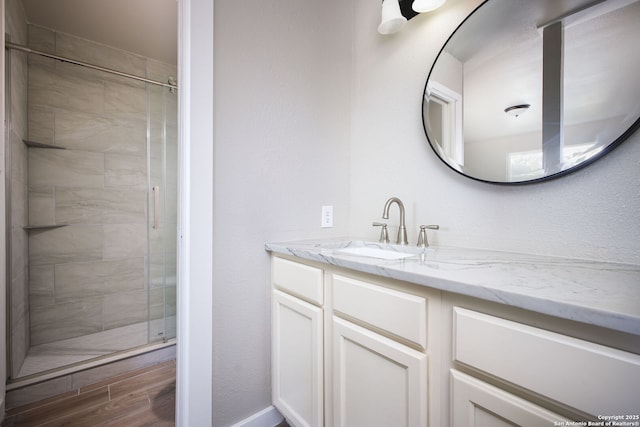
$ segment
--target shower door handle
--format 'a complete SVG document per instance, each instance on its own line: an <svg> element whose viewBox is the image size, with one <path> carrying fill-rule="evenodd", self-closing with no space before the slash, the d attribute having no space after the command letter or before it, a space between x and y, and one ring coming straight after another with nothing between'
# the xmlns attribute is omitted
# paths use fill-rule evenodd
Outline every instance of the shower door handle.
<svg viewBox="0 0 640 427"><path fill-rule="evenodd" d="M158 186L154 186L152 190L153 190L154 210L153 229L158 229L160 226L160 213L159 209L160 195L160 187Z"/></svg>

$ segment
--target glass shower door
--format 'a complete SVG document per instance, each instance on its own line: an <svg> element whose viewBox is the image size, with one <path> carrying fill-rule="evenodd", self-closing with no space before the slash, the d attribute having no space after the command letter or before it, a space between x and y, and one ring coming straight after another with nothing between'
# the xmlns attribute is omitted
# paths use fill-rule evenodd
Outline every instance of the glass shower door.
<svg viewBox="0 0 640 427"><path fill-rule="evenodd" d="M149 290L149 343L169 340L176 337L176 264L177 242L177 186L178 182L177 163L177 95L173 89L154 85L147 85L148 95L148 104L149 184L148 222L149 248L148 254Z"/></svg>

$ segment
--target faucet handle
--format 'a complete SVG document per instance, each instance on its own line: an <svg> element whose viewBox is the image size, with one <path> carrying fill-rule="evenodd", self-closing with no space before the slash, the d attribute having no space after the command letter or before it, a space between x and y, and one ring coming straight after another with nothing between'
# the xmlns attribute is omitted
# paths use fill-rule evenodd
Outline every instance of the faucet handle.
<svg viewBox="0 0 640 427"><path fill-rule="evenodd" d="M387 225L386 223L374 222L373 222L372 226L377 226L381 227L381 231L379 239L379 242L384 243L388 243L390 242L388 234Z"/></svg>
<svg viewBox="0 0 640 427"><path fill-rule="evenodd" d="M420 229L418 239L417 246L420 247L425 247L425 248L429 246L426 231L426 229L439 230L439 225L420 225Z"/></svg>

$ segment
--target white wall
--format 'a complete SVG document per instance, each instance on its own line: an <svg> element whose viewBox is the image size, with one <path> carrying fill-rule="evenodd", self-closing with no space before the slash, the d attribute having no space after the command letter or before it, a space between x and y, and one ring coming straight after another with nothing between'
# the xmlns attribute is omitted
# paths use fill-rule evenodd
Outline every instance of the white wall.
<svg viewBox="0 0 640 427"><path fill-rule="evenodd" d="M552 181L533 185L509 187L479 183L456 174L441 163L429 147L422 128L420 102L425 81L433 61L443 43L463 18L482 1L478 0L449 1L438 11L413 18L401 33L391 36L381 36L376 33L380 10L378 2L356 0L356 23L354 32L353 138L351 142L351 165L350 230L352 234L375 239L378 233L370 227L371 220L379 220L385 200L392 195L400 197L407 207L407 223L410 241L415 242L419 224L440 224L441 230L429 234L432 243L635 263L640 263L640 229L637 215L640 210L640 182L638 175L640 153L639 132L603 159L577 173ZM397 225L397 213L392 213L390 224Z"/></svg>
<svg viewBox="0 0 640 427"><path fill-rule="evenodd" d="M5 185L0 185L0 271L6 272L6 224L5 220L6 216L5 201ZM5 379L7 374L6 369L6 327L0 328L0 378ZM5 171L5 132L4 119L0 124L0 182L4 183L6 178ZM0 86L3 90L0 94L0 116L4 118L5 114L5 56L0 57L0 69L3 73L0 76ZM0 319L6 319L6 273L0 274ZM5 40L5 4L4 0L0 0L0 40L4 46ZM6 385L4 379L0 383L0 423L4 417Z"/></svg>
<svg viewBox="0 0 640 427"><path fill-rule="evenodd" d="M341 0L314 1L278 0L216 0L214 28L214 81L215 99L214 130L213 297L213 426L224 426L243 419L270 405L270 308L269 257L263 245L269 241L344 235L348 229L351 47L352 3ZM333 205L335 228L320 229L321 208L323 204Z"/></svg>
<svg viewBox="0 0 640 427"><path fill-rule="evenodd" d="M270 405L270 329L269 260L262 246L268 241L336 236L354 234L374 239L378 236L369 223L379 219L385 199L396 194L407 204L410 238L414 241L419 223L439 223L443 229L430 235L433 243L640 262L640 239L635 213L640 210L640 184L637 179L640 134L635 136L603 160L571 176L536 185L512 187L487 185L459 176L442 165L427 145L420 118L423 84L437 52L454 28L481 0L449 1L442 10L415 18L397 35L384 37L377 34L381 3L368 0L311 2L288 0L215 0L214 79L213 246L212 274L213 372L212 426L226 426L252 415ZM334 204L336 228L320 230L320 205ZM193 337L195 347L185 349L195 361L199 347L212 343L205 332ZM189 321L195 323L200 315L206 322L211 311L201 305L190 312ZM205 133L191 136L203 148L208 142ZM190 194L192 209L197 209L199 193ZM204 44L193 49L193 54L210 52ZM195 368L187 380L200 379ZM392 213L392 223L397 224L397 213ZM209 283L191 284L199 289Z"/></svg>

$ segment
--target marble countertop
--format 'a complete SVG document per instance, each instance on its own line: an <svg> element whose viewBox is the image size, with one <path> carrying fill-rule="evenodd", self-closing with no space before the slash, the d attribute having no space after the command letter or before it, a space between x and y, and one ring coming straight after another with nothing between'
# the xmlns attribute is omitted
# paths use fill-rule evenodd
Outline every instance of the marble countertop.
<svg viewBox="0 0 640 427"><path fill-rule="evenodd" d="M505 304L553 316L599 326L633 334L640 335L640 265L621 264L476 249L449 247L430 247L425 250L414 247L405 247L367 242L356 239L298 241L266 244L266 250L273 253L287 255L426 286L433 288ZM343 248L366 247L395 251L410 251L412 256L397 260L389 260L339 253Z"/></svg>

